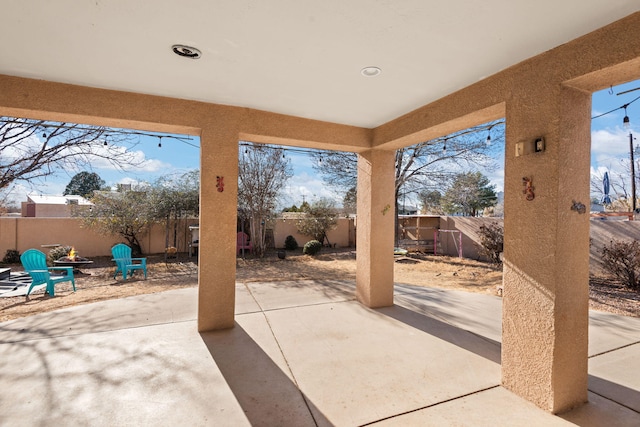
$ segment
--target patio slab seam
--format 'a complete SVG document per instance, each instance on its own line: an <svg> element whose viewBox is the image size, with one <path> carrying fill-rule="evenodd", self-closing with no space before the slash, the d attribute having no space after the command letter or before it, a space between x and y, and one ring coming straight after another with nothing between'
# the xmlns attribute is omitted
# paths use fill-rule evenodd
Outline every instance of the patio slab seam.
<svg viewBox="0 0 640 427"><path fill-rule="evenodd" d="M417 408L399 413L360 425L359 427L364 427L374 425L378 423L402 416L420 411L458 400L463 399L470 396L475 395L491 390L501 387L501 384L496 385L477 390L461 395L457 396L437 402Z"/></svg>
<svg viewBox="0 0 640 427"><path fill-rule="evenodd" d="M600 353L588 356L589 359L604 355L630 347L636 345L640 344L640 341L638 341L627 344L608 350L601 352Z"/></svg>
<svg viewBox="0 0 640 427"><path fill-rule="evenodd" d="M270 333L274 340L288 370L294 385L301 397L315 425L318 426L318 422L304 393L301 389L298 381L292 369L279 340L278 339L266 313L248 285L244 284L251 297L259 308L264 318ZM327 304L325 302L320 304L309 304L308 306ZM270 311L282 310L282 308L272 310Z"/></svg>

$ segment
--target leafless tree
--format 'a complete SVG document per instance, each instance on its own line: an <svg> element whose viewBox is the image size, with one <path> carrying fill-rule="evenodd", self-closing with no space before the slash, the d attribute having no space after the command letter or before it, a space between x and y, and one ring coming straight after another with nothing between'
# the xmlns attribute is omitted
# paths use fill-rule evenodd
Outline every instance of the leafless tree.
<svg viewBox="0 0 640 427"><path fill-rule="evenodd" d="M20 181L29 183L53 174L60 170L75 171L90 169L92 162L103 160L120 169L139 166L143 160L131 155L126 146L133 147L138 141L130 132L97 126L91 126L73 123L63 123L2 116L0 120L0 190L5 190L13 183Z"/></svg>
<svg viewBox="0 0 640 427"><path fill-rule="evenodd" d="M479 126L397 150L395 165L395 175L396 203L402 195L416 194L427 189L443 190L454 176L465 170L481 167L491 169L495 164L492 155L495 150L502 149L504 140L504 121L500 120ZM328 185L347 190L356 186L357 176L357 155L353 153L335 152L313 152L311 154L315 161L314 168ZM490 135L489 144L487 139Z"/></svg>
<svg viewBox="0 0 640 427"><path fill-rule="evenodd" d="M266 249L266 231L273 219L277 201L280 192L284 187L288 179L293 175L292 168L282 149L250 143L241 143L239 157L238 202L238 210L241 223L248 222L253 249L258 256L263 256Z"/></svg>
<svg viewBox="0 0 640 427"><path fill-rule="evenodd" d="M480 167L489 170L495 167L494 153L504 148L504 120L498 120L397 150L395 164L395 206L398 213L399 202L403 197L420 194L425 191L438 191L443 193L458 173L469 170L476 170ZM311 154L315 161L314 168L328 185L347 190L355 187L357 179L357 155L352 153L334 152L315 152Z"/></svg>

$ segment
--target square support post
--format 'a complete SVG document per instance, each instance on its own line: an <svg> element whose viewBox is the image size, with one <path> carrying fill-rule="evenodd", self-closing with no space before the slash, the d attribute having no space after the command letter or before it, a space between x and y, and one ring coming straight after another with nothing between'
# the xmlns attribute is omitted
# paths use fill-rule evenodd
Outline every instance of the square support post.
<svg viewBox="0 0 640 427"><path fill-rule="evenodd" d="M394 260L393 256L395 215L395 175L394 171L395 153L391 151L370 150L359 154L358 159L357 213L356 294L357 300L366 306L372 308L389 306L393 305L393 293L394 285L393 278Z"/></svg>
<svg viewBox="0 0 640 427"><path fill-rule="evenodd" d="M505 196L505 245L502 350L502 382L505 387L553 413L563 412L587 402L588 315L590 150L591 94L566 87L550 87L541 82L540 91L514 95L514 102L507 104ZM546 149L536 153L532 144L536 137L545 137ZM531 179L535 198L528 198L523 192L526 182L523 178ZM586 213L572 209L575 203L583 203L587 208ZM524 145L524 154L516 156L516 142Z"/></svg>
<svg viewBox="0 0 640 427"><path fill-rule="evenodd" d="M220 132L204 129L201 136L200 205L199 268L198 289L198 331L202 332L233 327L235 310L236 240L237 217L238 143L237 132Z"/></svg>

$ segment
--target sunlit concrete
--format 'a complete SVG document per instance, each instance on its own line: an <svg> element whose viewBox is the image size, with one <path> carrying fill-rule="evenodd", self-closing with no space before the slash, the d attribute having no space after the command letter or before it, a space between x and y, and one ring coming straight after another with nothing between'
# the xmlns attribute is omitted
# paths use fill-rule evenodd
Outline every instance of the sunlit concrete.
<svg viewBox="0 0 640 427"><path fill-rule="evenodd" d="M574 411L556 417L500 386L501 299L495 296L398 285L393 306L369 310L355 300L356 284L348 281L305 280L280 283L236 283L236 323L234 329L196 333L197 288L190 288L97 303L41 314L0 324L0 425L210 425L235 426L250 425L341 426L366 425L447 425L492 426L568 425L596 426L607 420L610 425L631 426L640 424L640 409L632 406L638 399L640 387L636 377L621 375L624 366L631 366L640 354L639 320L592 312L591 336L595 346L605 353L591 357L590 403ZM613 328L620 332L614 341L608 338Z"/></svg>

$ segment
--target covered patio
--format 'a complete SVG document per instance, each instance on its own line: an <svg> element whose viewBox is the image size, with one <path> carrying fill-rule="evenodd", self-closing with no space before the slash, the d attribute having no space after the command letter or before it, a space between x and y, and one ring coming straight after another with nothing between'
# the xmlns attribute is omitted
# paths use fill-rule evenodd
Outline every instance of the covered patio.
<svg viewBox="0 0 640 427"><path fill-rule="evenodd" d="M470 409L474 394L509 397L533 413L559 421L545 412L562 413L590 401L585 412L611 403L588 393L589 320L588 309L589 217L571 208L576 203L589 203L591 92L640 77L640 15L636 1L541 1L525 6L498 0L482 4L467 0L453 9L441 2L349 3L330 1L315 9L293 2L267 6L257 1L217 3L197 0L180 10L179 2L88 3L22 1L3 7L7 21L0 29L3 39L16 42L0 45L0 114L196 135L201 138L201 203L197 319L160 327L149 325L135 329L145 346L120 347L109 327L101 334L109 364L152 357L157 348L199 348L169 368L171 380L180 380L193 401L207 385L207 403L234 395L223 409L231 419L241 419L246 405L231 402L245 396L245 381L267 393L284 386L271 410L294 402L285 397L287 386L313 396L299 401L318 424L365 424L423 408L461 398ZM393 279L394 150L499 118L506 118L504 295L501 324L490 336L463 333L406 308ZM252 317L266 319L261 308L244 309L242 304L266 304L259 298L246 301L235 280L238 144L240 140L359 153L356 302L344 302L331 313L312 313L314 305L273 311L273 319L250 333ZM59 354L72 373L78 358L69 357L85 335L55 332L54 320L36 317L7 342L29 342L37 354ZM326 338L359 351L309 366L309 375L322 373L328 387L297 386L279 366L282 346L291 345L301 367ZM403 358L396 354L385 364L385 344L394 343L413 355L412 334L419 334L420 359L447 360L451 375L466 385L448 390L437 377L408 375L394 370ZM320 403L326 394L342 393L341 384L349 384L350 366L368 366L352 406L347 399L334 412ZM103 378L99 368L75 372L109 396L127 377ZM247 370L257 363L272 377L243 376L235 386L226 371L225 358L241 362ZM131 397L136 402L153 384L155 370L137 378ZM186 43L200 46L202 57L196 60L174 55L172 45ZM306 317L303 328L291 328L276 315L289 313ZM523 177L535 185L536 199L528 200L522 195ZM383 408L374 404L382 388L386 399L395 392L398 398ZM164 317L168 311L157 301L149 306L150 312ZM151 418L174 404L147 408ZM408 390L421 401L410 404L401 398ZM87 317L89 326L99 324L95 310ZM23 339L33 333L49 337L44 341ZM337 415L359 405L357 416ZM216 190L217 177L224 177L224 192ZM373 331L381 327L387 332L383 341ZM48 399L52 415L60 402ZM500 342L501 364L497 364L496 342ZM80 401L96 394L76 393ZM332 325L325 330L315 315ZM638 346L637 339L626 344L630 350ZM483 324L479 316L468 323ZM544 138L542 150L534 142ZM91 363L89 353L79 359ZM138 319L135 309L127 317ZM249 423L260 421L247 414Z"/></svg>

